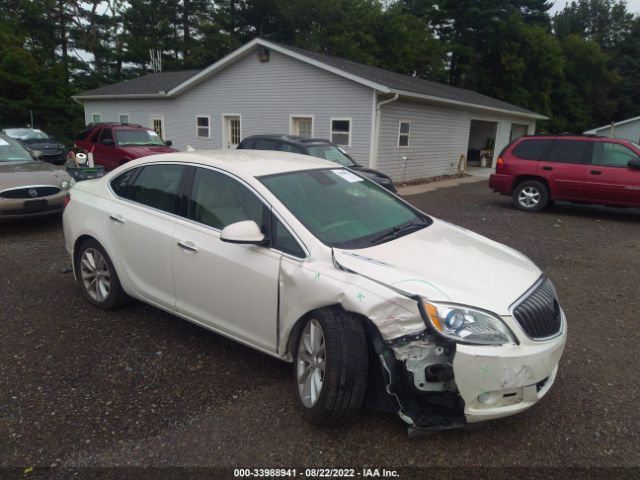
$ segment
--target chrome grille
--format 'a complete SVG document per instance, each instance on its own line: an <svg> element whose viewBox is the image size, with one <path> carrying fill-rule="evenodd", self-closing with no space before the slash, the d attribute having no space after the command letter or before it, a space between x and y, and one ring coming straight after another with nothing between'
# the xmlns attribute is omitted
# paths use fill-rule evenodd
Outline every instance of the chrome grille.
<svg viewBox="0 0 640 480"><path fill-rule="evenodd" d="M0 198L17 199L30 199L49 196L57 193L60 191L60 187L52 186L28 186L24 187L10 189L0 192Z"/></svg>
<svg viewBox="0 0 640 480"><path fill-rule="evenodd" d="M518 301L512 309L513 315L527 335L532 339L539 340L555 336L561 331L561 312L554 286L549 279L545 279L538 286L523 299Z"/></svg>

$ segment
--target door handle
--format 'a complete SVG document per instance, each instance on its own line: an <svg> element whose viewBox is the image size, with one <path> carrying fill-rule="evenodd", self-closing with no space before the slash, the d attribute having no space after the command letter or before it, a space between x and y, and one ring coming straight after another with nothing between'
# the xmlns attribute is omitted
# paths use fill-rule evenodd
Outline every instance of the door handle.
<svg viewBox="0 0 640 480"><path fill-rule="evenodd" d="M543 166L542 169L548 171L552 171L553 169L553 167L549 166Z"/></svg>
<svg viewBox="0 0 640 480"><path fill-rule="evenodd" d="M185 250L192 252L198 252L198 248L191 242L184 242L180 241L176 244L178 244L178 246Z"/></svg>
<svg viewBox="0 0 640 480"><path fill-rule="evenodd" d="M109 219L115 222L122 224L126 223L125 222L124 218L120 215L109 215Z"/></svg>
<svg viewBox="0 0 640 480"><path fill-rule="evenodd" d="M592 170L589 172L593 175L601 175L602 173L602 171L596 170Z"/></svg>

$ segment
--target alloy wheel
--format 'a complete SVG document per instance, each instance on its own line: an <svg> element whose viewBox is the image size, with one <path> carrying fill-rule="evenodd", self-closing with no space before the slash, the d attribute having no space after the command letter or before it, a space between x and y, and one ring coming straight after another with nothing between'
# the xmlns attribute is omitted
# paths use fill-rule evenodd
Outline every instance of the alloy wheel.
<svg viewBox="0 0 640 480"><path fill-rule="evenodd" d="M536 188L529 186L521 190L518 196L518 200L521 205L526 208L533 208L538 205L540 201L541 195L540 191Z"/></svg>
<svg viewBox="0 0 640 480"><path fill-rule="evenodd" d="M320 323L315 319L311 319L306 325L298 343L298 350L296 359L297 363L296 367L298 388L300 398L305 407L312 408L317 402L321 393L325 375L326 354L324 334Z"/></svg>
<svg viewBox="0 0 640 480"><path fill-rule="evenodd" d="M108 298L111 288L111 276L107 262L101 252L93 248L87 248L83 253L81 257L80 273L84 288L91 298L97 302L103 302Z"/></svg>

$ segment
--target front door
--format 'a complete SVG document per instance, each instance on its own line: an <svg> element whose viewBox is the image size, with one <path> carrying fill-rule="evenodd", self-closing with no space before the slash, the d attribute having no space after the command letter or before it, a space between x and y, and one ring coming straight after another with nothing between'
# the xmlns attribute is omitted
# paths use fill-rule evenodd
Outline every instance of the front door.
<svg viewBox="0 0 640 480"><path fill-rule="evenodd" d="M590 196L595 202L604 204L634 206L640 206L640 170L629 168L628 164L630 160L640 158L637 154L627 146L617 143L605 141L596 141L593 147L592 165L588 169L586 184L586 188L590 192Z"/></svg>
<svg viewBox="0 0 640 480"><path fill-rule="evenodd" d="M104 166L108 170L116 168L120 163L121 159L117 148L116 147L112 128L103 128L99 133L98 140L95 144L92 150L94 161L95 164Z"/></svg>
<svg viewBox="0 0 640 480"><path fill-rule="evenodd" d="M227 243L220 240L220 231L226 226L242 220L253 220L266 231L270 210L249 188L234 178L218 171L196 167L186 220L177 220L172 252L177 311L222 333L270 352L276 352L278 297L278 277L281 255L267 247Z"/></svg>
<svg viewBox="0 0 640 480"><path fill-rule="evenodd" d="M241 117L238 115L224 115L224 127L223 148L230 149L236 149L241 141Z"/></svg>

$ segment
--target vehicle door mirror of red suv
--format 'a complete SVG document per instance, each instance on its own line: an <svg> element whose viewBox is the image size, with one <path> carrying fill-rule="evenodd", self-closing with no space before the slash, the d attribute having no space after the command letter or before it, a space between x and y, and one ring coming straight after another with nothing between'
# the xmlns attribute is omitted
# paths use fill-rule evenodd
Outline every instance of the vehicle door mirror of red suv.
<svg viewBox="0 0 640 480"><path fill-rule="evenodd" d="M172 145L172 141L170 140L166 140L165 143L166 146L171 147Z"/></svg>
<svg viewBox="0 0 640 480"><path fill-rule="evenodd" d="M640 158L637 158L629 160L628 165L629 168L633 169L640 170Z"/></svg>

